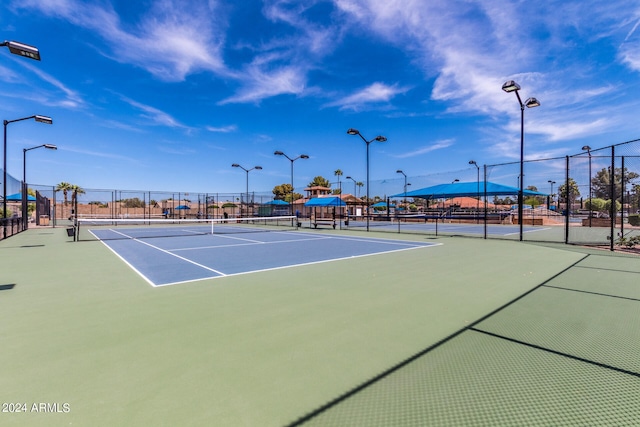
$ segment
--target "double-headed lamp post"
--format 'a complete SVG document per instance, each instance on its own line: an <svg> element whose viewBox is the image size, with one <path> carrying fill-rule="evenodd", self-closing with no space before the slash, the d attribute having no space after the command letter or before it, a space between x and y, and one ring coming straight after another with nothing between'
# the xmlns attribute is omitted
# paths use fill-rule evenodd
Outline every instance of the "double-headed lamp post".
<svg viewBox="0 0 640 427"><path fill-rule="evenodd" d="M518 196L518 210L519 232L519 240L523 241L523 201L524 179L524 107L531 108L540 106L540 102L535 98L532 97L527 99L524 104L520 98L519 91L521 88L515 81L511 80L504 83L501 89L506 92L515 92L519 104L521 109L521 121L520 144L520 170Z"/></svg>
<svg viewBox="0 0 640 427"><path fill-rule="evenodd" d="M27 214L28 188L26 178L26 155L27 151L33 150L39 148L44 148L52 150L57 150L57 146L52 144L43 144L34 147L28 148L23 149L23 185L21 194L22 202L22 212L23 230L26 230L28 228L27 223Z"/></svg>
<svg viewBox="0 0 640 427"><path fill-rule="evenodd" d="M366 182L367 188L366 190L367 220L366 228L369 232L370 211L369 213L370 193L369 155L369 146L371 142L375 141L382 142L386 142L387 140L386 136L379 135L372 139L368 141L357 129L351 128L347 130L347 134L352 135L359 135L366 144Z"/></svg>
<svg viewBox="0 0 640 427"><path fill-rule="evenodd" d="M592 162L591 147L587 145L586 145L582 147L582 151L587 151L589 159L589 212L589 227L593 226L592 225L592 174L591 166L592 168Z"/></svg>
<svg viewBox="0 0 640 427"><path fill-rule="evenodd" d="M399 173L403 175L404 179L404 184L403 188L404 196L404 203L406 203L407 184L407 175L401 170L397 170L396 173Z"/></svg>
<svg viewBox="0 0 640 427"><path fill-rule="evenodd" d="M256 166L252 168L248 169L247 169L236 163L232 164L232 167L235 167L243 169L246 173L246 202L248 207L249 195L249 189L248 185L249 179L249 172L252 170L262 170L262 166ZM242 217L242 213L241 211L241 215ZM241 206L242 208L242 203Z"/></svg>
<svg viewBox="0 0 640 427"><path fill-rule="evenodd" d="M7 238L7 223L6 219L7 215L7 206L6 204L7 188L7 128L8 124L16 122L25 120L34 119L35 121L47 124L51 124L53 123L51 118L46 116L38 115L30 116L12 120L3 120L4 128L4 134L3 157L4 155L3 164L3 215L4 221L3 234L3 238Z"/></svg>
<svg viewBox="0 0 640 427"><path fill-rule="evenodd" d="M291 190L290 211L293 216L293 205L294 199L293 201L294 193L294 162L299 159L309 159L309 156L306 154L302 154L294 158L290 157L283 152L278 150L274 152L274 155L283 156L289 160L291 164Z"/></svg>

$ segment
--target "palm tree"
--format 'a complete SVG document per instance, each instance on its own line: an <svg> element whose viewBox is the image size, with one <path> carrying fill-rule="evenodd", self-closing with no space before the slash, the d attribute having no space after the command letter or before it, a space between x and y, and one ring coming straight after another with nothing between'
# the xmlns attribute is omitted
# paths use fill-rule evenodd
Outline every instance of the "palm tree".
<svg viewBox="0 0 640 427"><path fill-rule="evenodd" d="M76 217L77 219L77 210L78 204L77 195L80 194L85 194L85 190L78 186L79 185L72 184L74 185L71 185L70 189L72 192L72 206Z"/></svg>
<svg viewBox="0 0 640 427"><path fill-rule="evenodd" d="M334 175L338 177L338 189L337 194L341 194L341 185L340 176L344 175L342 174L344 173L340 170L342 169L338 169L334 171ZM335 191L334 194L336 194Z"/></svg>
<svg viewBox="0 0 640 427"><path fill-rule="evenodd" d="M362 181L358 181L356 184L356 185L358 188L358 193L359 195L360 187L362 187L364 186L364 183ZM359 197L358 195L357 197Z"/></svg>
<svg viewBox="0 0 640 427"><path fill-rule="evenodd" d="M72 189L72 184L65 182L61 182L55 187L55 192L61 191L63 192L64 202L62 209L62 213L61 216L64 217L64 208L68 203L68 191Z"/></svg>

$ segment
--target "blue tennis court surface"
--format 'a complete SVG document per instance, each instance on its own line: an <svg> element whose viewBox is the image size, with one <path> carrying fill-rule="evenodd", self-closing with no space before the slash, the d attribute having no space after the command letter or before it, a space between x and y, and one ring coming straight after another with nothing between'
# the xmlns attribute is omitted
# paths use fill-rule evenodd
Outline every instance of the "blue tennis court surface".
<svg viewBox="0 0 640 427"><path fill-rule="evenodd" d="M187 282L303 265L406 250L411 250L440 245L435 243L392 240L376 238L330 235L297 231L279 231L275 232L247 232L239 234L213 234L173 237L140 238L103 241L111 250L153 286L163 286Z"/></svg>

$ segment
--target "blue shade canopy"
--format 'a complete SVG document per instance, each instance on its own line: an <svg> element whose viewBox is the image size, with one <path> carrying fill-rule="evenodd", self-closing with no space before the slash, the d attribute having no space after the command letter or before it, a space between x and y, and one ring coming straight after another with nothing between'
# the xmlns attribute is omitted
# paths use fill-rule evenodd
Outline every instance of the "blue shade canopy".
<svg viewBox="0 0 640 427"><path fill-rule="evenodd" d="M390 197L396 198L401 197L406 197L423 198L427 199L434 198L472 197L483 196L485 193L485 182L461 182L457 183L441 184L416 190L409 192L396 194ZM518 188L490 182L486 182L486 194L489 196L495 196L518 195ZM522 192L526 196L547 196L547 194L535 191L525 190Z"/></svg>
<svg viewBox="0 0 640 427"><path fill-rule="evenodd" d="M346 203L339 197L320 197L316 198L312 198L303 205L309 207L323 207L342 206L346 206Z"/></svg>
<svg viewBox="0 0 640 427"><path fill-rule="evenodd" d="M11 195L7 195L6 201L10 202L17 202L22 201L22 194L20 193L16 193ZM35 202L36 198L30 195L27 195L27 201L30 202Z"/></svg>
<svg viewBox="0 0 640 427"><path fill-rule="evenodd" d="M387 202L379 202L374 204L371 206L375 208L378 207L387 207ZM393 204L389 204L390 209L391 208L395 208L396 206Z"/></svg>
<svg viewBox="0 0 640 427"><path fill-rule="evenodd" d="M177 210L189 210L190 208L189 206L185 205L180 205L174 208Z"/></svg>
<svg viewBox="0 0 640 427"><path fill-rule="evenodd" d="M282 206L289 205L289 203L285 201L281 200L274 200L264 203L264 205L278 206Z"/></svg>

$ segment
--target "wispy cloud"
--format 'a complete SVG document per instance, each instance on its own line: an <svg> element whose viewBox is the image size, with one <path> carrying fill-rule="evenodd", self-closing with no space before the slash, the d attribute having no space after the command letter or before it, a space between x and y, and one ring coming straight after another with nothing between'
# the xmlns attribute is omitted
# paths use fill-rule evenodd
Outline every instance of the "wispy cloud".
<svg viewBox="0 0 640 427"><path fill-rule="evenodd" d="M137 25L124 25L112 7L104 3L99 4L76 0L54 0L48 1L24 0L17 6L38 10L46 14L66 20L79 27L84 28L100 36L107 45L108 52L104 53L119 61L132 64L144 69L161 79L169 81L182 81L188 74L202 70L209 70L224 75L228 74L222 59L221 48L224 41L224 31L226 24L223 11L216 0L211 0L206 4L202 2L189 2L188 7L180 0L165 0L152 3L153 7L140 17Z"/></svg>
<svg viewBox="0 0 640 427"><path fill-rule="evenodd" d="M392 155L392 157L397 158L406 158L418 156L429 153L433 151L442 149L447 148L451 146L455 143L455 139L447 139L438 141L431 145L423 146L409 152Z"/></svg>
<svg viewBox="0 0 640 427"><path fill-rule="evenodd" d="M379 82L375 82L367 87L360 90L346 97L328 104L325 106L339 106L342 111L348 109L356 111L367 108L371 108L373 104L379 105L390 101L397 95L405 93L410 89L396 84L392 85L388 85Z"/></svg>
<svg viewBox="0 0 640 427"><path fill-rule="evenodd" d="M234 132L238 129L237 125L230 125L226 126L220 127L207 126L204 128L208 131L216 133L229 133Z"/></svg>
<svg viewBox="0 0 640 427"><path fill-rule="evenodd" d="M124 96L120 96L122 100L132 106L142 111L141 117L143 117L158 125L159 125L175 128L191 129L190 128L180 123L169 114L158 109L141 103Z"/></svg>

